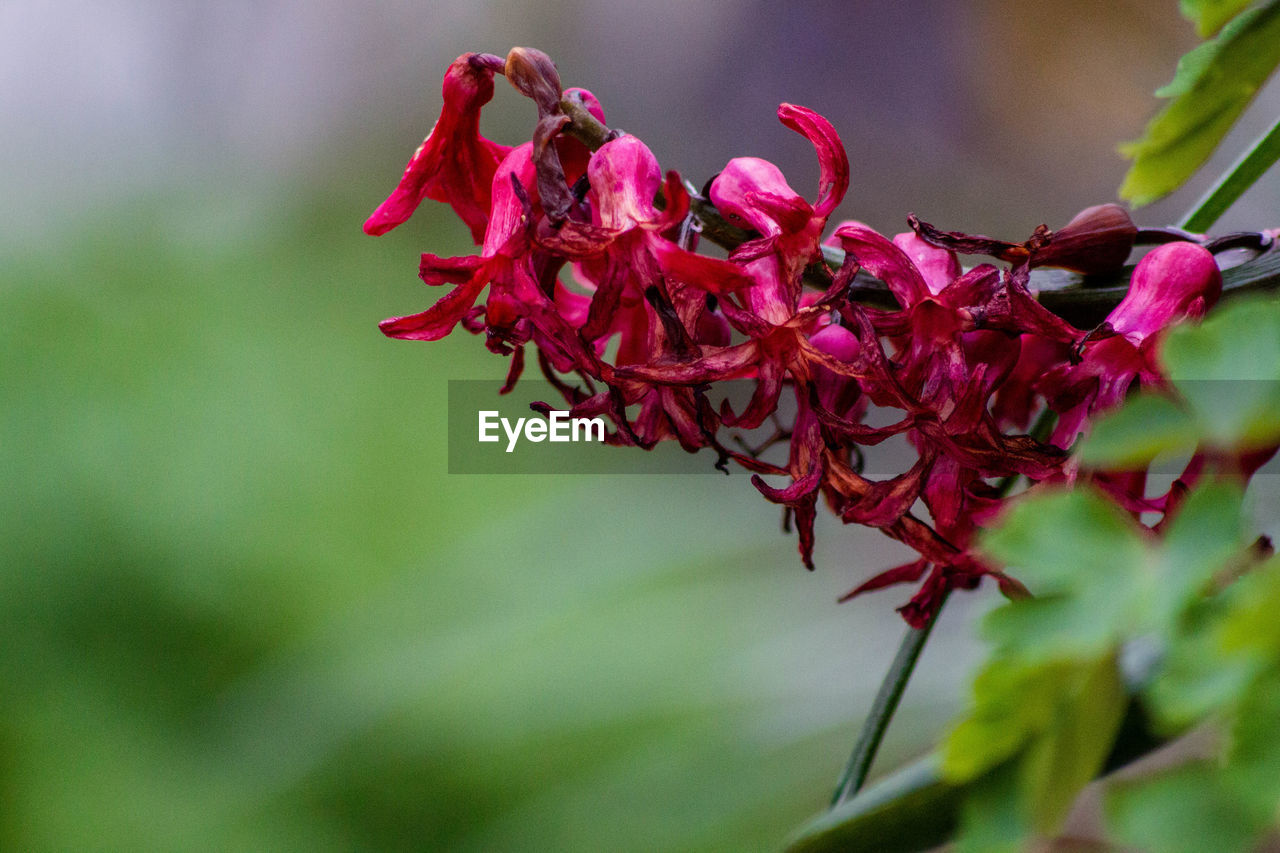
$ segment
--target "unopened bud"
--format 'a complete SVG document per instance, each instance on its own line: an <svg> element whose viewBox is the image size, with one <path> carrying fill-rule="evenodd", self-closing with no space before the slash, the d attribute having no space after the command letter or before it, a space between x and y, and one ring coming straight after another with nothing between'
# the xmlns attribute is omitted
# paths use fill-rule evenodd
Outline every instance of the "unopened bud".
<svg viewBox="0 0 1280 853"><path fill-rule="evenodd" d="M1053 232L1049 244L1033 253L1031 267L1048 266L1067 269L1087 274L1099 274L1117 270L1124 264L1134 244L1138 230L1125 210L1117 204L1109 203L1087 208L1075 216L1067 225Z"/></svg>
<svg viewBox="0 0 1280 853"><path fill-rule="evenodd" d="M1188 242L1174 242L1157 247L1145 256L1136 267L1126 296L1107 318L1111 328L1136 344L1184 317L1199 317L1215 303L1222 290L1222 278L1213 255L1199 245Z"/></svg>
<svg viewBox="0 0 1280 853"><path fill-rule="evenodd" d="M561 83L555 64L547 54L533 48L515 47L508 54L505 65L505 75L515 88L538 105L540 115L556 113L561 95Z"/></svg>

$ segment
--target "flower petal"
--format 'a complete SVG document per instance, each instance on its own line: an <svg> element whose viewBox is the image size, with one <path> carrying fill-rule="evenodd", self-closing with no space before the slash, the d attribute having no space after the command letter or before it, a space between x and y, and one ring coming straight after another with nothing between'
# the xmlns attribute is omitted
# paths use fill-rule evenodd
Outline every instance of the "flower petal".
<svg viewBox="0 0 1280 853"><path fill-rule="evenodd" d="M443 108L431 132L411 158L397 187L364 223L364 231L371 235L381 235L406 221L426 197L450 204L472 231L473 238L478 244L484 236L490 204L490 188L495 170L510 148L483 138L479 133L480 108L492 98L494 90L493 75L503 67L503 59L492 55L468 53L461 56L450 65L442 84Z"/></svg>
<svg viewBox="0 0 1280 853"><path fill-rule="evenodd" d="M841 202L849 186L849 162L839 136L830 122L816 112L801 106L785 103L778 108L778 117L783 124L808 138L817 152L820 168L820 179L818 196L812 207L814 215L825 219Z"/></svg>
<svg viewBox="0 0 1280 853"><path fill-rule="evenodd" d="M840 226L833 235L840 243L846 252L856 257L862 268L885 283L903 307L908 308L930 297L932 293L918 269L903 250L865 224L854 222L848 222Z"/></svg>

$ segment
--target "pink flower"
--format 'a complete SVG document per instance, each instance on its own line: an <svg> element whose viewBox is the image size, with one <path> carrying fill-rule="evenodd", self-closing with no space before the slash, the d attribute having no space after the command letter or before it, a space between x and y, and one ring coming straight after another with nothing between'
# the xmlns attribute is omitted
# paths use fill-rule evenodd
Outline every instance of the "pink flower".
<svg viewBox="0 0 1280 853"><path fill-rule="evenodd" d="M479 244L485 232L490 208L490 189L496 168L511 148L483 138L478 131L481 107L492 99L494 91L493 75L503 69L504 59L488 54L467 53L450 64L442 85L443 105L440 115L431 132L412 156L397 187L364 224L365 233L379 236L407 220L425 197L449 204L470 228L474 239Z"/></svg>

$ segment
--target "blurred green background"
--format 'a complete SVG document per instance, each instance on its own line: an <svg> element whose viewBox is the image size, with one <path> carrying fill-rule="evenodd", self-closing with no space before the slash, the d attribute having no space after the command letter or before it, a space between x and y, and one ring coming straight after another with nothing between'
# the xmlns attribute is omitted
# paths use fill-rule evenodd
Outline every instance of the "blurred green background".
<svg viewBox="0 0 1280 853"><path fill-rule="evenodd" d="M418 252L468 253L463 227L434 208L376 241L359 230L437 114L439 75L458 52L537 44L558 59L566 84L592 87L616 124L644 137L665 163L700 183L734 154L775 157L806 193L817 183L812 151L773 121L778 100L802 102L830 116L852 151L855 186L841 212L893 231L911 209L944 225L1019 236L1112 196L1124 167L1111 146L1136 134L1154 106L1149 96L1193 38L1168 3L1100 4L1085 14L1047 3L866 3L637 3L468 4L232 3L209 7L147 2L42 4L20 0L0 6L0 141L7 151L0 218L0 554L0 849L773 850L789 830L823 805L900 633L901 589L837 607L835 597L900 556L885 540L820 521L817 573L805 574L775 512L738 472L735 476L448 476L444 395L448 378L501 380L507 366L462 331L431 346L383 340L376 320L421 309L431 298L414 278ZM985 590L948 608L880 763L888 767L926 748L957 703L961 684L978 651L968 625L993 594ZM501 87L485 126L501 139L517 142L533 115ZM1255 190L1235 214L1253 224L1275 206L1275 187ZM1169 221L1196 189L1142 219Z"/></svg>

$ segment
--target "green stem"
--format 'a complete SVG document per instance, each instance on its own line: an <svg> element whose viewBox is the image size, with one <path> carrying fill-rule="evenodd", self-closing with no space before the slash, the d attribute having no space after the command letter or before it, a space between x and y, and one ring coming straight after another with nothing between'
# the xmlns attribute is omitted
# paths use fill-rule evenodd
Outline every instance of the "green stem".
<svg viewBox="0 0 1280 853"><path fill-rule="evenodd" d="M1180 222L1180 226L1194 232L1203 232L1213 225L1224 212L1280 158L1280 120L1257 141L1197 203Z"/></svg>
<svg viewBox="0 0 1280 853"><path fill-rule="evenodd" d="M929 621L922 628L910 628L901 643L888 672L881 684L853 751L838 781L831 805L835 807L852 798L863 786L890 722L898 707L908 682L945 601L945 597Z"/></svg>

